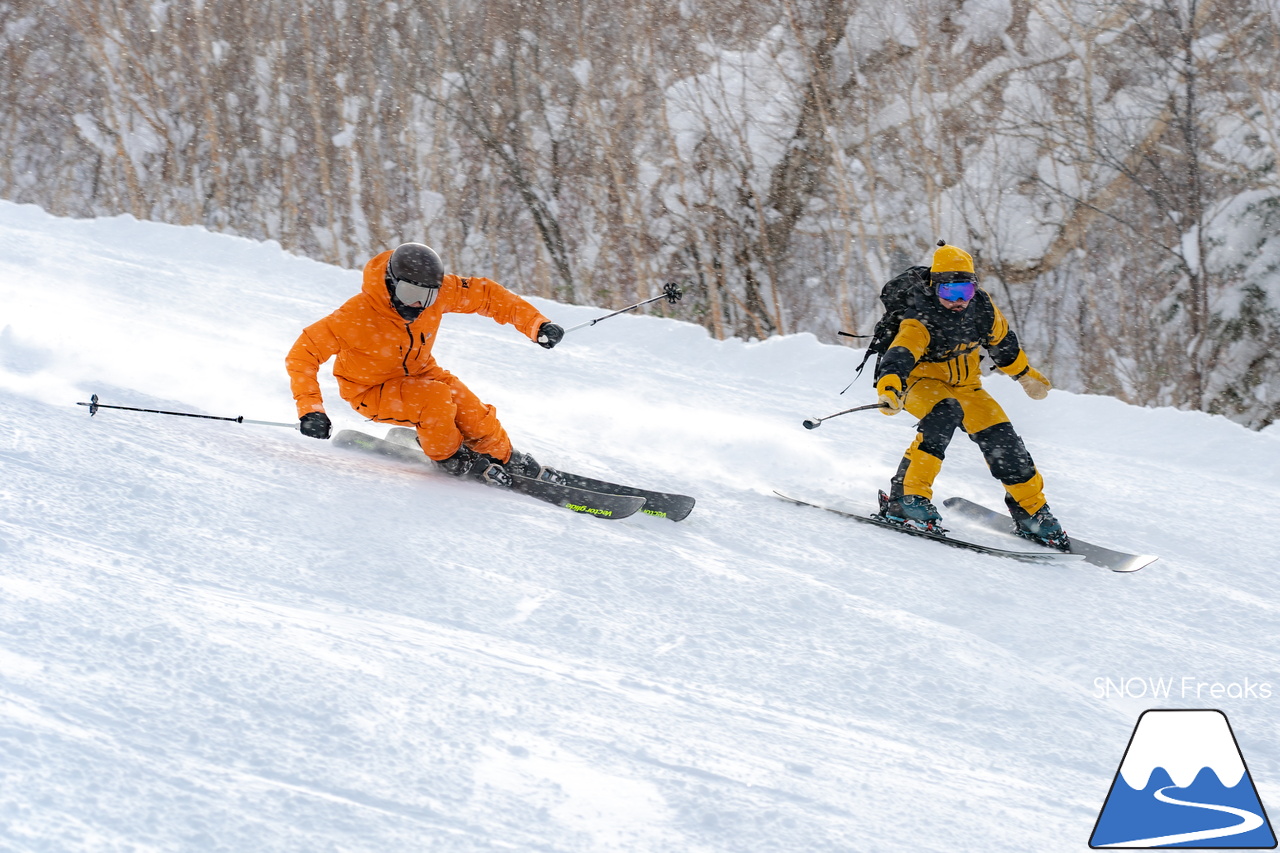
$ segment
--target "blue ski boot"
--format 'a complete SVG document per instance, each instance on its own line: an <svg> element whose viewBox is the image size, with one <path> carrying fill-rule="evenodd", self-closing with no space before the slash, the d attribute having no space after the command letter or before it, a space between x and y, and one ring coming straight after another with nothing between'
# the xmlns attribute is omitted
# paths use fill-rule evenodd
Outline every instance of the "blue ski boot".
<svg viewBox="0 0 1280 853"><path fill-rule="evenodd" d="M1046 503L1034 514L1027 513L1010 495L1006 494L1005 501L1010 513L1016 524L1016 533L1026 539L1063 552L1070 552L1071 544L1068 536Z"/></svg>
<svg viewBox="0 0 1280 853"><path fill-rule="evenodd" d="M933 533L946 533L945 529L941 527L941 517L937 510L927 498L917 495L904 495L897 498L891 498L882 491L879 492L880 517L894 523Z"/></svg>

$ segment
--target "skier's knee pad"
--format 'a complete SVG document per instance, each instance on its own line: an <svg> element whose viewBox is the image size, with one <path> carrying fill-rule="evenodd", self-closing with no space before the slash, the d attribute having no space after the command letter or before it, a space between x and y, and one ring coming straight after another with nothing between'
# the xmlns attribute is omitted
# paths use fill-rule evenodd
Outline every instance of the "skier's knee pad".
<svg viewBox="0 0 1280 853"><path fill-rule="evenodd" d="M961 426L964 418L964 412L960 402L953 397L939 401L921 420L918 427L920 438L917 445L919 449L941 460L945 458L945 452L956 429Z"/></svg>
<svg viewBox="0 0 1280 853"><path fill-rule="evenodd" d="M1020 484L1028 481L1037 474L1036 467L1022 440L1007 420L974 434L972 438L979 446L993 476L1006 485Z"/></svg>

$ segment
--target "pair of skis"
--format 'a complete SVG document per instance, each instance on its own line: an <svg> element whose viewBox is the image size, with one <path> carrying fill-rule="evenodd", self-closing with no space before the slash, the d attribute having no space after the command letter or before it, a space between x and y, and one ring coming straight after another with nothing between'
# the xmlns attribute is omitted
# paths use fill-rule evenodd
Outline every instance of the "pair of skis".
<svg viewBox="0 0 1280 853"><path fill-rule="evenodd" d="M695 504L695 499L688 496L618 484L544 467L536 479L510 474L509 490L577 512L607 519L622 519L638 512L679 522L689 515ZM385 440L352 429L339 431L331 440L338 446L374 453L386 457L434 468L435 464L418 447L415 430L394 427Z"/></svg>
<svg viewBox="0 0 1280 853"><path fill-rule="evenodd" d="M1117 551L1089 543L1072 536L1070 551L1064 552L1047 548L1033 551L1013 551L953 537L943 533L927 531L893 522L877 515L862 515L794 498L775 491L778 497L794 504L816 508L864 523L931 540L957 548L1034 563L1049 564L1071 563L1083 561L1117 572L1135 572L1159 558L1151 555L1138 555ZM956 515L989 530L1016 536L1016 524L1009 516L963 498L952 497L944 500L942 504Z"/></svg>
<svg viewBox="0 0 1280 853"><path fill-rule="evenodd" d="M638 512L677 521L688 517L696 501L690 496L629 486L544 467L537 478L510 475L510 490L580 513L611 519L625 518ZM1014 551L902 525L875 515L862 515L795 498L776 492L777 496L794 504L817 508L853 520L975 552L1040 564L1057 564L1083 561L1118 572L1135 572L1159 558L1149 555L1137 555L1113 550L1072 537L1070 551L1062 552L1046 548L1032 551ZM418 448L415 430L394 427L384 440L352 429L340 431L332 438L335 444L423 466L436 467ZM1017 526L1010 517L962 498L951 497L942 504L955 515L990 530L1013 535Z"/></svg>

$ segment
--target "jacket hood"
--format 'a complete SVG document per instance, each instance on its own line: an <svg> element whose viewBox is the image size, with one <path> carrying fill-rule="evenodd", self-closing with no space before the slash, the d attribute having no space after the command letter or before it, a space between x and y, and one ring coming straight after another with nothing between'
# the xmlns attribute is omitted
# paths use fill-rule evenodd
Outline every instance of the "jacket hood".
<svg viewBox="0 0 1280 853"><path fill-rule="evenodd" d="M386 286L386 276L387 268L392 252L385 251L370 259L366 264L363 271L362 293L370 299L379 313L400 323L408 322L399 313L392 304L390 294Z"/></svg>

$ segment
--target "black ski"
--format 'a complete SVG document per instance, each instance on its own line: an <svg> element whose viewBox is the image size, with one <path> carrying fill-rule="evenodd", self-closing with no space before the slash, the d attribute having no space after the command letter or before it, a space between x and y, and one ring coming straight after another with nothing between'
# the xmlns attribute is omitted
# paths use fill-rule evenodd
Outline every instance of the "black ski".
<svg viewBox="0 0 1280 853"><path fill-rule="evenodd" d="M542 478L587 490L644 498L645 503L641 510L642 513L675 521L681 521L689 515L694 507L696 501L693 497L675 493L662 492L614 483L550 468L543 467Z"/></svg>
<svg viewBox="0 0 1280 853"><path fill-rule="evenodd" d="M1089 563L1118 572L1135 572L1157 560L1159 556L1147 555L1137 555L1108 549L1079 539L1068 531L1071 544L1070 553L1081 557ZM1015 524L1008 514L998 512L963 498L951 497L943 500L943 505L961 517L974 522L988 529L1015 535Z"/></svg>
<svg viewBox="0 0 1280 853"><path fill-rule="evenodd" d="M586 489L511 475L510 490L577 512L610 519L619 519L632 515L643 507L645 502L642 497L602 493ZM433 469L438 467L416 447L411 448L353 430L341 430L332 438L333 443L339 446L369 452ZM501 484L486 481L493 485Z"/></svg>
<svg viewBox="0 0 1280 853"><path fill-rule="evenodd" d="M645 503L640 511L645 514L680 522L690 514L696 503L695 498L685 495L651 490L605 481L544 466L540 478L570 486L595 492L644 498ZM388 431L387 441L417 450L418 446L415 430L397 427Z"/></svg>
<svg viewBox="0 0 1280 853"><path fill-rule="evenodd" d="M1081 556L1051 550L1035 551L1010 551L952 537L944 534L925 531L886 520L875 515L861 515L794 498L775 491L776 496L794 504L817 508L847 518L897 532L919 537L954 547L990 555L1043 564L1070 563L1085 559Z"/></svg>

